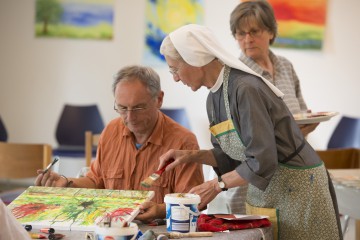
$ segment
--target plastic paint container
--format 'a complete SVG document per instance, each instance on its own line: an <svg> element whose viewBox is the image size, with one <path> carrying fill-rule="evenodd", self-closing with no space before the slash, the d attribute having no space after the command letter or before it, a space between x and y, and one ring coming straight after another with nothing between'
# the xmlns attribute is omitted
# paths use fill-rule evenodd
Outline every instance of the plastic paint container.
<svg viewBox="0 0 360 240"><path fill-rule="evenodd" d="M110 227L96 226L95 231L95 240L134 240L136 237L138 232L138 228L137 224L131 222L129 227Z"/></svg>
<svg viewBox="0 0 360 240"><path fill-rule="evenodd" d="M170 232L174 231L183 233L190 232L195 232L197 227L197 220L200 213L198 210L198 205L200 202L200 196L195 194L186 194L175 193L171 194L166 194L164 200L166 204L166 213L167 231Z"/></svg>

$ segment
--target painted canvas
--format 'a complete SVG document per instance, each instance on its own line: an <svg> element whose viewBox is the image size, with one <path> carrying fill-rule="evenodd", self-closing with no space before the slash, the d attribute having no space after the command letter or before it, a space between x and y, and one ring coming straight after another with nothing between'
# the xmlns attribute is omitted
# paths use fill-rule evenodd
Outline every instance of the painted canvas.
<svg viewBox="0 0 360 240"><path fill-rule="evenodd" d="M290 0L292 1L284 0L267 0L273 7L278 24L278 36L274 44L275 47L306 49L321 49L323 41L325 29L326 17L327 0Z"/></svg>
<svg viewBox="0 0 360 240"><path fill-rule="evenodd" d="M156 67L157 66L165 66L165 60L159 52L160 46L162 41L167 34L181 26L192 23L202 24L204 16L203 1L204 0L147 0L146 5L146 18L145 41L145 48L143 56L143 61L145 65Z"/></svg>
<svg viewBox="0 0 360 240"><path fill-rule="evenodd" d="M114 0L36 0L36 11L35 34L38 37L51 37L70 38L93 39L100 39L105 40L112 39L113 33L113 21L114 9L113 11Z"/></svg>
<svg viewBox="0 0 360 240"><path fill-rule="evenodd" d="M31 186L8 206L16 218L23 224L29 224L36 228L52 227L56 229L63 230L92 231L95 229L95 224L100 222L105 218L109 217L121 221L131 222L139 212L139 205L144 202L152 199L154 195L153 191L118 190L96 189L72 188L41 187Z"/></svg>

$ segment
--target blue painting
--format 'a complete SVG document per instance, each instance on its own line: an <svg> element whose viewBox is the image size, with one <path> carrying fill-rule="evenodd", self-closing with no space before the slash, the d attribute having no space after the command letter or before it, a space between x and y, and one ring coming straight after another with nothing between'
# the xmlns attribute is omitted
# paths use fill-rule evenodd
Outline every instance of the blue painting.
<svg viewBox="0 0 360 240"><path fill-rule="evenodd" d="M112 39L113 35L114 0L36 0L36 14L35 33L37 37L57 37L76 38L99 39Z"/></svg>
<svg viewBox="0 0 360 240"><path fill-rule="evenodd" d="M146 19L145 42L145 48L143 56L143 63L146 65L155 67L166 66L164 58L159 51L161 43L165 36L181 26L192 23L201 24L203 23L204 13L203 4L203 0L147 0L146 5Z"/></svg>

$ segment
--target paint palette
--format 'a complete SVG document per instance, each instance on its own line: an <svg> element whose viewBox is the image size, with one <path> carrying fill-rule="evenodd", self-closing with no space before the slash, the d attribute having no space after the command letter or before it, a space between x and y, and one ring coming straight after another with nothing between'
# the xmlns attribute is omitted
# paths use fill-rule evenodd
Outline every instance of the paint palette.
<svg viewBox="0 0 360 240"><path fill-rule="evenodd" d="M35 228L53 228L61 230L90 231L94 231L96 225L95 222L99 222L103 219L109 217L114 220L130 222L136 217L139 212L139 205L152 199L154 195L153 191L118 190L96 189L74 188L39 187L31 186L11 203L8 206L16 218L23 224L28 224Z"/></svg>

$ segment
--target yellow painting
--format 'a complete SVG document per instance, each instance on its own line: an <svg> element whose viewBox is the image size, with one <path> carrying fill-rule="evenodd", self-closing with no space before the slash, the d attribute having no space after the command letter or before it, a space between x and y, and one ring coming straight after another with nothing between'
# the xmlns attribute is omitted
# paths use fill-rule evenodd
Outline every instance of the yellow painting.
<svg viewBox="0 0 360 240"><path fill-rule="evenodd" d="M165 61L163 57L159 52L159 49L162 41L167 34L181 26L192 23L202 24L204 15L203 4L203 0L147 0L146 5L146 16L145 39L145 49L143 59L145 65L155 66L164 65Z"/></svg>

